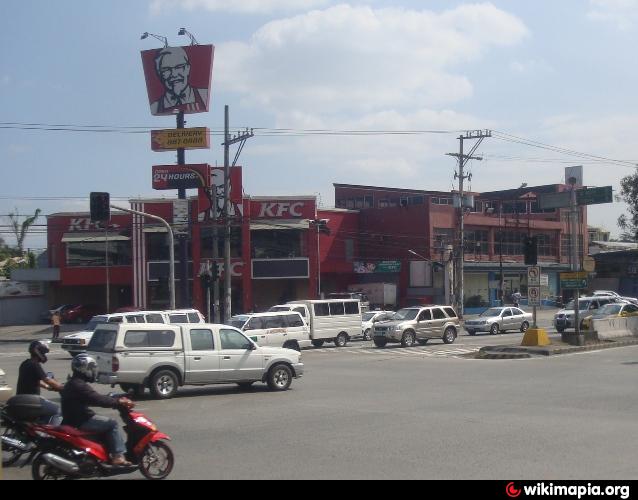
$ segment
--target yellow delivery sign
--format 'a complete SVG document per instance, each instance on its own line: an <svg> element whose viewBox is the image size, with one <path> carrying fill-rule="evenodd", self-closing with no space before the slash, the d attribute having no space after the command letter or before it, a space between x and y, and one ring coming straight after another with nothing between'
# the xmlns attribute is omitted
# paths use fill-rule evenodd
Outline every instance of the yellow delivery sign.
<svg viewBox="0 0 638 500"><path fill-rule="evenodd" d="M155 130L151 131L151 147L153 151L173 151L179 149L210 149L210 136L209 129L205 127L199 127L197 128L169 129L165 130Z"/></svg>

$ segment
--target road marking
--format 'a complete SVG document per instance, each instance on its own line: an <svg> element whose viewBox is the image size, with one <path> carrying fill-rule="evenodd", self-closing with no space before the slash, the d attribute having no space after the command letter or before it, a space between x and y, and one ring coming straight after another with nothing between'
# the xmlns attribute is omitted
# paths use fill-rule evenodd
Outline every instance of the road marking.
<svg viewBox="0 0 638 500"><path fill-rule="evenodd" d="M450 348L442 348L439 346L424 346L408 348L395 347L384 349L372 347L362 347L354 349L325 348L313 349L305 352L311 353L324 354L333 353L340 354L363 355L391 356L404 358L421 356L432 357L459 357L464 355L478 352L481 346L474 346L462 347L461 345Z"/></svg>

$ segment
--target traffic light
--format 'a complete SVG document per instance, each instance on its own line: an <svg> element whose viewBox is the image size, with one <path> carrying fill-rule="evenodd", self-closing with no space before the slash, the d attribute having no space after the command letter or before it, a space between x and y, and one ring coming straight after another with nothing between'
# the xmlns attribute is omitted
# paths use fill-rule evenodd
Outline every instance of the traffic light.
<svg viewBox="0 0 638 500"><path fill-rule="evenodd" d="M110 196L108 192L90 192L90 206L91 222L108 222L110 219Z"/></svg>
<svg viewBox="0 0 638 500"><path fill-rule="evenodd" d="M209 274L205 273L206 274L201 274L200 277L201 283L203 288L206 289L210 288L211 284L211 277Z"/></svg>
<svg viewBox="0 0 638 500"><path fill-rule="evenodd" d="M525 236L523 241L524 251L524 261L526 265L537 265L537 236L529 237L531 236Z"/></svg>
<svg viewBox="0 0 638 500"><path fill-rule="evenodd" d="M218 262L214 261L212 262L211 263L211 273L212 279L213 281L217 281L219 277L219 267Z"/></svg>

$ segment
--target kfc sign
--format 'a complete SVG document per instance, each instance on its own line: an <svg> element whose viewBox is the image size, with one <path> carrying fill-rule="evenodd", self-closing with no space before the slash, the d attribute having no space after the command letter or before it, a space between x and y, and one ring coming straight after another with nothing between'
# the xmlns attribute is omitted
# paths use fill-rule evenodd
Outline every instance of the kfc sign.
<svg viewBox="0 0 638 500"><path fill-rule="evenodd" d="M302 217L304 204L303 202L288 203L284 202L280 202L276 203L262 203L258 218L281 218L287 215L294 217Z"/></svg>
<svg viewBox="0 0 638 500"><path fill-rule="evenodd" d="M280 198L252 200L250 212L254 219L315 219L316 206L314 198L300 199L280 197Z"/></svg>

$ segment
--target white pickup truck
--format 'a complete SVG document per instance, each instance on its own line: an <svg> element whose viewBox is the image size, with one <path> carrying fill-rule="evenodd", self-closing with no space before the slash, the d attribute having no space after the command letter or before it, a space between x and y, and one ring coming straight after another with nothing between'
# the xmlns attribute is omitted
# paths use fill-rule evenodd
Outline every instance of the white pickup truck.
<svg viewBox="0 0 638 500"><path fill-rule="evenodd" d="M122 324L104 324L97 327L87 348L87 353L96 359L98 366L98 382L103 384L120 385L123 390L141 393L148 387L155 398L164 399L174 396L180 385L237 384L246 389L256 382L264 382L272 391L286 391L290 386L293 378L303 377L304 367L300 360L301 354L294 350L270 347L260 347L238 330L230 326L215 324L164 325L160 324Z"/></svg>

